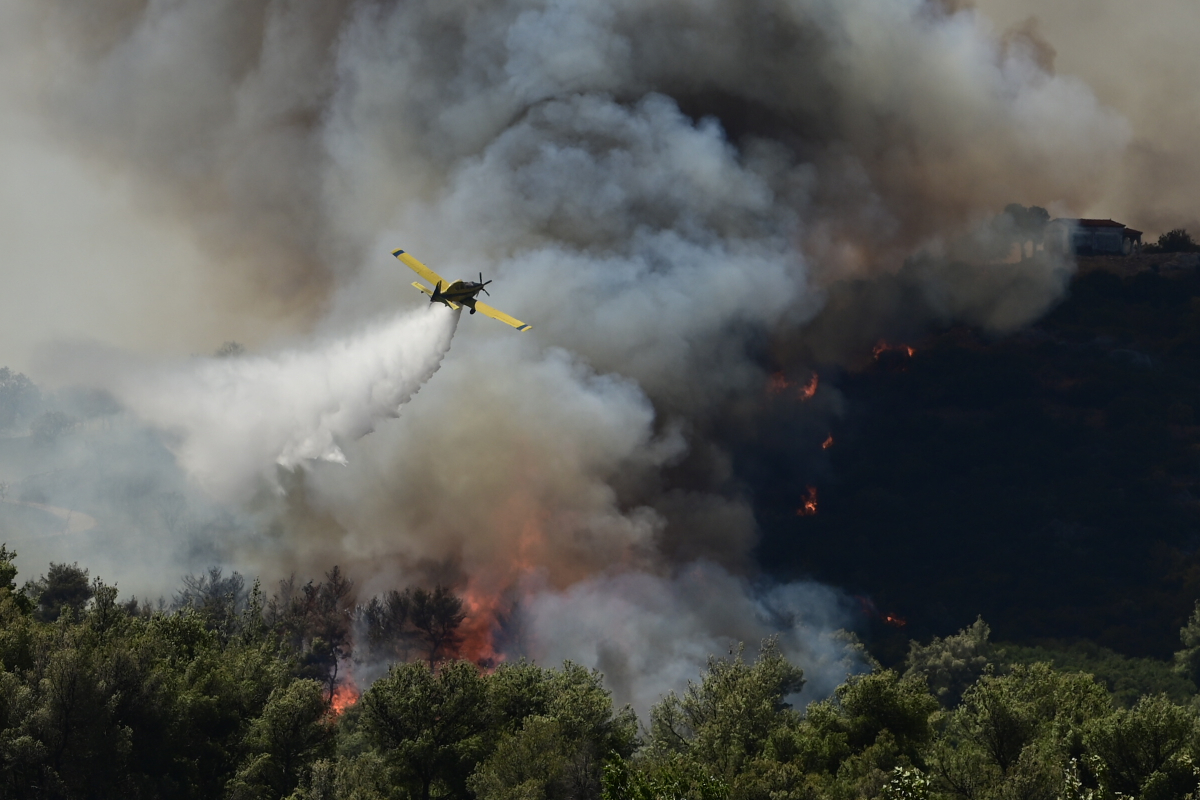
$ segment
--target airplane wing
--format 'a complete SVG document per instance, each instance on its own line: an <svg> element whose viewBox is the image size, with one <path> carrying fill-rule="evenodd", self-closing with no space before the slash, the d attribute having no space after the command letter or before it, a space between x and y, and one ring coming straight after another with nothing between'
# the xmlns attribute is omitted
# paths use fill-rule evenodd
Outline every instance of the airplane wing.
<svg viewBox="0 0 1200 800"><path fill-rule="evenodd" d="M440 284L447 287L450 283L444 279L431 269L402 250L395 250L393 255L416 273L436 287Z"/></svg>
<svg viewBox="0 0 1200 800"><path fill-rule="evenodd" d="M475 310L487 316L509 325L515 328L519 331L526 331L531 330L532 326L524 323L480 301L476 301L474 305Z"/></svg>

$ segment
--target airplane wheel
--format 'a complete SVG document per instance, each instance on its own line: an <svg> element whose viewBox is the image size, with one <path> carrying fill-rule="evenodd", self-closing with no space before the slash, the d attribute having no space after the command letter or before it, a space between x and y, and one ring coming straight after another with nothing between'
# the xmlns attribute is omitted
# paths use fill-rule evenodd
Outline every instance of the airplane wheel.
<svg viewBox="0 0 1200 800"><path fill-rule="evenodd" d="M470 310L470 314L474 315L476 313L476 309L475 308L471 308Z"/></svg>

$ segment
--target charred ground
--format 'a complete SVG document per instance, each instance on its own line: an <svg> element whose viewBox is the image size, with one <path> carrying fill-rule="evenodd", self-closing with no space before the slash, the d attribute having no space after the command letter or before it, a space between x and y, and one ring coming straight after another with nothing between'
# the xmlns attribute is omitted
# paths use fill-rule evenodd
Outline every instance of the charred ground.
<svg viewBox="0 0 1200 800"><path fill-rule="evenodd" d="M801 425L791 403L777 403L758 435L735 455L738 473L755 490L755 511L764 531L759 561L779 579L806 574L861 595L876 652L886 661L903 655L907 639L947 634L982 614L1002 640L1022 641L1086 639L1131 655L1169 655L1200 591L1200 280L1194 269L1171 269L1158 257L1085 260L1064 301L1037 325L1014 335L992 340L968 328L949 328L914 342L915 356L895 349L882 352L861 370L822 370L822 379L844 395L845 413L830 428L836 444L814 459L822 433ZM797 515L809 485L819 488L819 514ZM882 620L888 613L907 621L903 629Z"/></svg>

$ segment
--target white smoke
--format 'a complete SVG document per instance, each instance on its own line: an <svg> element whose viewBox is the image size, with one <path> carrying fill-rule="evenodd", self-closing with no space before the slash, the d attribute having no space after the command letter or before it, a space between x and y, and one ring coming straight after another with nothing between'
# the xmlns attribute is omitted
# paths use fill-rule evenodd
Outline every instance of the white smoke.
<svg viewBox="0 0 1200 800"><path fill-rule="evenodd" d="M313 460L346 464L342 446L373 431L382 420L398 417L401 408L440 367L457 327L459 313L438 305L374 323L356 332L302 349L285 350L271 355L196 359L176 367L113 368L95 381L148 424L164 432L168 444L186 473L218 499L234 502L247 500L265 479L273 483L275 466L293 469Z"/></svg>
<svg viewBox="0 0 1200 800"><path fill-rule="evenodd" d="M717 566L701 561L687 566L670 578L635 571L606 573L580 582L560 593L546 590L530 592L519 613L519 624L527 639L524 654L543 664L556 664L568 658L602 670L618 704L630 703L644 721L650 709L666 692L678 691L699 676L710 656L729 657L745 644L745 658L753 660L757 646L768 637L776 636L783 653L805 671L806 684L796 701L801 704L828 696L848 674L865 670L865 664L846 648L846 641L830 633L849 624L850 614L836 591L813 583L791 583L759 592Z"/></svg>

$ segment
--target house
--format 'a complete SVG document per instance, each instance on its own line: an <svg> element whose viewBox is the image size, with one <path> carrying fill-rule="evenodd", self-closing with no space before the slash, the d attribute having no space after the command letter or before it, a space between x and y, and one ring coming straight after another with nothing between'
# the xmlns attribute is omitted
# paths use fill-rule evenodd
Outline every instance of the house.
<svg viewBox="0 0 1200 800"><path fill-rule="evenodd" d="M1099 255L1103 254L1126 255L1140 251L1142 232L1110 219L1055 219L1047 224L1045 234L1045 248L1051 251L1081 255Z"/></svg>

